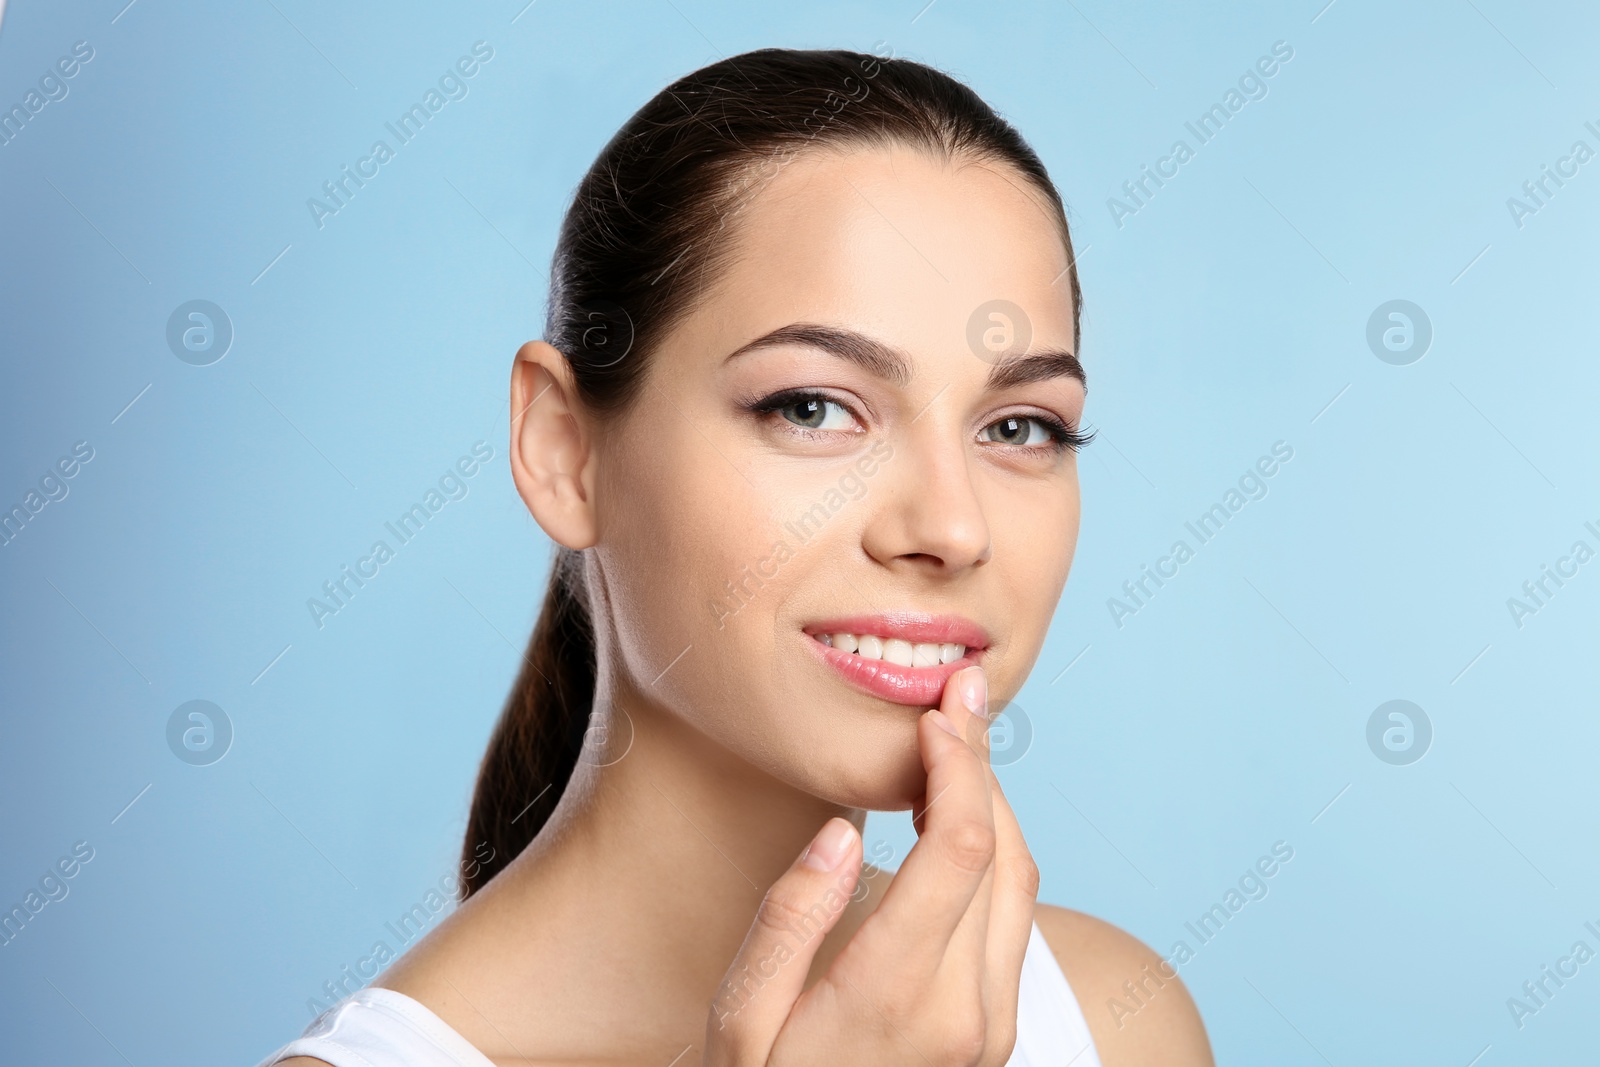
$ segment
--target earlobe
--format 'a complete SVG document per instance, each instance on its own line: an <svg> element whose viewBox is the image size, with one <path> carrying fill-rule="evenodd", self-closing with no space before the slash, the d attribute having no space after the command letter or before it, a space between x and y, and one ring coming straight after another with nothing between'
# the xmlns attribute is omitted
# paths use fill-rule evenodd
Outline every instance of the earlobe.
<svg viewBox="0 0 1600 1067"><path fill-rule="evenodd" d="M589 417L578 398L568 362L562 353L544 341L529 341L518 350L512 369L510 457L513 479L532 516L549 537L564 547L579 550L592 546L597 538L593 493L594 459Z"/></svg>

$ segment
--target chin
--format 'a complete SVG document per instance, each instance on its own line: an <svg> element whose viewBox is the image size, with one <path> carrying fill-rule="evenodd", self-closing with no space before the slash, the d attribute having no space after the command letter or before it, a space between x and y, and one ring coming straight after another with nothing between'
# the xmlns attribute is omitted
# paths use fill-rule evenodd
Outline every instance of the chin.
<svg viewBox="0 0 1600 1067"><path fill-rule="evenodd" d="M805 780L794 784L825 800L847 807L881 811L909 810L918 804L925 790L926 775L917 740L916 717L927 709L905 709L910 716L907 720L888 724L880 721L833 747L828 761L808 760L802 770Z"/></svg>

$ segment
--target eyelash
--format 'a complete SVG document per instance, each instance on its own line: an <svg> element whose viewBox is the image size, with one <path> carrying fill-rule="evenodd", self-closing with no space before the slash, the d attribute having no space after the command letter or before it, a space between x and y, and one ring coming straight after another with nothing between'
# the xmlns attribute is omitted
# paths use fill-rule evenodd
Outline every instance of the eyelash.
<svg viewBox="0 0 1600 1067"><path fill-rule="evenodd" d="M1084 432L1068 425L1053 416L1042 414L1016 414L1002 417L987 425L984 429L1010 419L1038 422L1052 439L1048 449L1058 454L1065 451L1075 452L1089 444L1096 435L1096 431ZM856 417L855 411L847 404L827 394L812 389L789 389L744 404L745 409L753 415L764 416L776 413L802 402L813 400L837 405ZM791 421L785 420L788 430L805 437L833 432L799 426ZM1001 444L997 447L1034 451L1038 451L1038 446L1009 446Z"/></svg>

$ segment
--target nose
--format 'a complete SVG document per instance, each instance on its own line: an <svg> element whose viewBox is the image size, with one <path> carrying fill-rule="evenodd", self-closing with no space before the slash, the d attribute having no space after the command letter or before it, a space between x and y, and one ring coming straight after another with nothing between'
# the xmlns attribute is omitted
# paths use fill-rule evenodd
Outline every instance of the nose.
<svg viewBox="0 0 1600 1067"><path fill-rule="evenodd" d="M988 560L992 546L986 516L972 476L972 457L955 426L937 420L931 410L914 422L895 444L895 453L884 465L884 491L863 535L863 548L871 558L885 566L947 575L959 573Z"/></svg>

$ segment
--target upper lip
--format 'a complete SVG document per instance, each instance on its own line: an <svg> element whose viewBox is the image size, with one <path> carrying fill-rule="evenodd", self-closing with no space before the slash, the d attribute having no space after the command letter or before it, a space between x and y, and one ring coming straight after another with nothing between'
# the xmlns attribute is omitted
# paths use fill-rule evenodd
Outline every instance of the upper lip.
<svg viewBox="0 0 1600 1067"><path fill-rule="evenodd" d="M803 631L811 635L843 633L901 639L913 643L950 643L963 645L971 651L988 647L989 637L983 627L966 617L950 614L933 614L911 611L892 612L835 617L807 624Z"/></svg>

